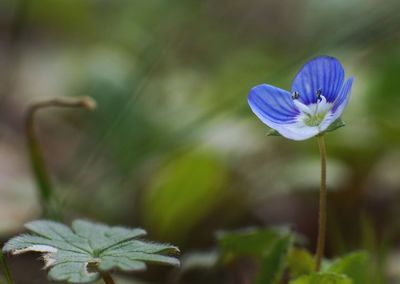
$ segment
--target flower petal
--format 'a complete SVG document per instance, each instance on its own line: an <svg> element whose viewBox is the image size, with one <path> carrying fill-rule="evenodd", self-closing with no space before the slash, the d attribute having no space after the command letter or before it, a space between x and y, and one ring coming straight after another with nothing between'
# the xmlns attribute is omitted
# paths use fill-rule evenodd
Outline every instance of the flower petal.
<svg viewBox="0 0 400 284"><path fill-rule="evenodd" d="M309 126L305 125L303 121L299 121L292 123L275 125L274 127L270 126L277 131L283 136L286 138L293 140L299 141L308 139L315 136L320 132L318 127L316 126Z"/></svg>
<svg viewBox="0 0 400 284"><path fill-rule="evenodd" d="M353 77L350 77L345 83L342 88L334 103L334 105L332 109L333 112L339 112L340 114L341 115L344 109L347 105L349 101L351 94L351 90L354 79Z"/></svg>
<svg viewBox="0 0 400 284"><path fill-rule="evenodd" d="M320 131L322 132L326 130L329 126L332 123L341 116L343 112L349 101L351 93L351 89L353 81L353 77L350 77L345 83L341 89L331 110L327 115L323 121L320 126Z"/></svg>
<svg viewBox="0 0 400 284"><path fill-rule="evenodd" d="M294 104L289 92L273 86L264 84L252 88L249 94L248 98L248 102L252 110L260 120L270 127L274 127L270 125L280 124L284 124L296 121L296 117L301 113Z"/></svg>
<svg viewBox="0 0 400 284"><path fill-rule="evenodd" d="M312 127L305 125L303 121L299 119L302 114L294 103L290 93L286 91L270 85L263 84L255 87L251 90L248 98L248 102L252 110L262 122L271 128L276 130L283 136L289 139L296 140L304 140L313 137L319 133L318 127Z"/></svg>
<svg viewBox="0 0 400 284"><path fill-rule="evenodd" d="M300 93L299 99L306 105L316 103L317 99L317 95L316 94L318 90L322 90L322 95L331 103L335 100L343 84L344 78L344 71L342 66L338 60L332 57L322 56L323 57L318 57L310 61L303 66L296 76L292 84L292 90Z"/></svg>

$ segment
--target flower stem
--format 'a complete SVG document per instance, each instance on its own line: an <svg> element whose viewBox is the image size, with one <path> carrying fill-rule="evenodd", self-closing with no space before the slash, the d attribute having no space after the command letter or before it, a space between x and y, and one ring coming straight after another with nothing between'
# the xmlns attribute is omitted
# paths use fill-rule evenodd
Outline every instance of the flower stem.
<svg viewBox="0 0 400 284"><path fill-rule="evenodd" d="M114 280L113 279L109 273L103 273L102 276L103 281L107 284L115 284Z"/></svg>
<svg viewBox="0 0 400 284"><path fill-rule="evenodd" d="M324 254L325 243L326 233L327 205L327 196L326 173L326 149L325 142L323 134L317 136L320 155L321 171L320 188L319 211L319 225L317 245L315 259L316 268L314 269L318 272L320 270L321 264Z"/></svg>
<svg viewBox="0 0 400 284"><path fill-rule="evenodd" d="M46 166L35 128L35 114L41 109L52 107L65 107L80 108L93 109L95 106L95 102L90 98L81 98L77 99L73 98L55 98L53 99L46 100L32 104L28 107L25 120L25 132L27 140L27 145L30 157L32 169L36 181L40 196L42 207L46 216L59 219L60 215L57 208L58 207L51 203L55 201L54 192Z"/></svg>
<svg viewBox="0 0 400 284"><path fill-rule="evenodd" d="M10 270L4 255L2 251L0 249L0 265L3 271L4 276L7 284L12 284L15 282L13 282Z"/></svg>

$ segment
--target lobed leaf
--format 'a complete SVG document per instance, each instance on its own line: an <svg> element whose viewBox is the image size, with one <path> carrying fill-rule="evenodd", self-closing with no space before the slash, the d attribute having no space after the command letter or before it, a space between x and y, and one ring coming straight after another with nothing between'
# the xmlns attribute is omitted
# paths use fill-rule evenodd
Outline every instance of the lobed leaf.
<svg viewBox="0 0 400 284"><path fill-rule="evenodd" d="M148 263L153 263L176 266L180 265L179 260L173 256L179 252L178 248L171 245L148 242L138 239L147 233L142 229L130 229L122 227L111 227L101 224L96 224L82 220L73 221L72 229L62 224L51 221L41 220L31 222L25 225L31 234L23 234L13 238L4 245L3 251L14 254L18 254L30 251L41 252L45 263L45 268L49 268L48 276L51 280L60 281L66 281L72 283L89 283L98 280L101 272L117 269L124 271L132 271L145 270Z"/></svg>

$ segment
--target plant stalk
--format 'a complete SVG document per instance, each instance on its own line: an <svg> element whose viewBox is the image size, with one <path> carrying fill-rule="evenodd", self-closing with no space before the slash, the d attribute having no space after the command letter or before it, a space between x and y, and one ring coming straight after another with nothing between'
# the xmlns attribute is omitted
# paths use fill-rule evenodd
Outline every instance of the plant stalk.
<svg viewBox="0 0 400 284"><path fill-rule="evenodd" d="M316 265L315 269L317 272L320 270L322 261L324 254L326 234L327 207L327 189L326 178L327 174L326 159L326 149L325 142L323 134L317 136L320 155L321 172L320 183L319 213L319 224L317 244L315 259L315 265Z"/></svg>
<svg viewBox="0 0 400 284"><path fill-rule="evenodd" d="M3 271L4 277L6 281L7 284L12 284L15 282L13 282L10 270L5 257L3 253L0 248L0 265Z"/></svg>
<svg viewBox="0 0 400 284"><path fill-rule="evenodd" d="M52 203L55 201L54 190L51 183L50 178L43 155L43 154L35 128L35 120L36 114L39 110L50 107L61 107L80 108L91 109L95 108L95 101L90 98L87 97L83 98L57 98L46 100L32 104L28 107L25 120L25 132L32 169L36 182L39 193L44 215L55 218L60 216L59 212Z"/></svg>
<svg viewBox="0 0 400 284"><path fill-rule="evenodd" d="M102 278L105 283L106 284L115 284L114 280L113 279L109 273L102 273Z"/></svg>

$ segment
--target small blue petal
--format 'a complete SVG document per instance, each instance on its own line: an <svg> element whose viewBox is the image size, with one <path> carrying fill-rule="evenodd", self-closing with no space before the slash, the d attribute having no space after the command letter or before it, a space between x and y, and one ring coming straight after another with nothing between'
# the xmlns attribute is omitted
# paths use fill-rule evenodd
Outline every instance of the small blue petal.
<svg viewBox="0 0 400 284"><path fill-rule="evenodd" d="M318 57L310 61L303 66L296 76L292 84L292 92L297 91L300 95L298 99L307 105L317 102L317 91L321 90L322 94L330 103L334 102L343 84L345 74L342 66L338 60L332 57L322 56L323 57Z"/></svg>
<svg viewBox="0 0 400 284"><path fill-rule="evenodd" d="M248 102L252 110L263 123L276 130L283 136L289 139L296 140L304 140L312 137L318 134L319 130L318 127L310 127L305 125L304 122L298 120L300 112L293 102L291 94L286 91L270 85L263 84L255 87L251 90L248 98Z"/></svg>
<svg viewBox="0 0 400 284"><path fill-rule="evenodd" d="M351 89L353 81L353 77L350 77L345 83L340 91L336 100L329 115L324 119L320 126L320 132L322 132L326 130L329 126L331 124L342 115L343 112L349 101L351 93Z"/></svg>
<svg viewBox="0 0 400 284"><path fill-rule="evenodd" d="M333 107L332 110L335 113L339 110L343 111L345 107L346 107L350 97L352 84L354 79L352 78L354 77L350 77L345 83L339 93L337 97Z"/></svg>
<svg viewBox="0 0 400 284"><path fill-rule="evenodd" d="M249 94L248 98L248 102L253 112L266 124L270 127L275 128L271 125L289 123L295 121L297 116L300 114L299 110L296 108L289 92L267 84L263 84L252 88Z"/></svg>

